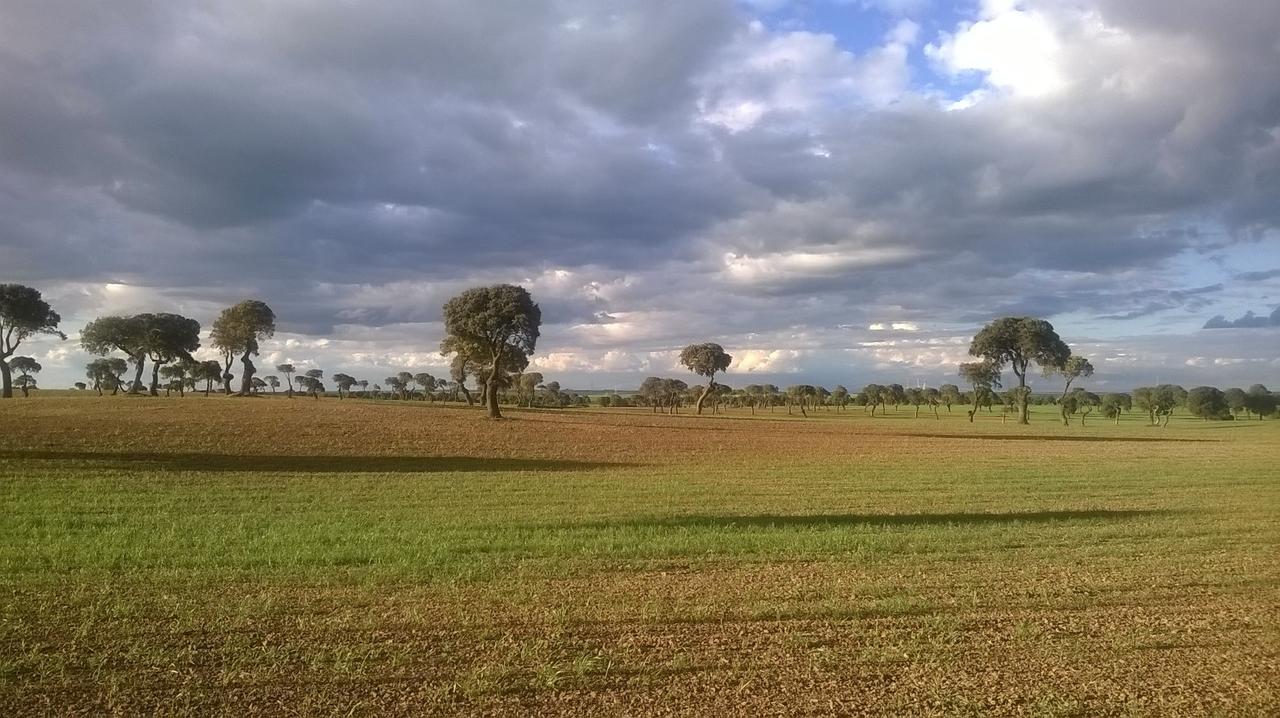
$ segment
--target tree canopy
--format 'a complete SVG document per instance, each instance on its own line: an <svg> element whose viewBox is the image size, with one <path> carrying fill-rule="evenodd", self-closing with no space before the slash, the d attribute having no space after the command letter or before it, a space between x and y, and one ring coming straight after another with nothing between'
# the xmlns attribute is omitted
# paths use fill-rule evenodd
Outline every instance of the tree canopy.
<svg viewBox="0 0 1280 718"><path fill-rule="evenodd" d="M1008 366L1019 380L1016 397L1020 423L1029 424L1028 409L1029 392L1026 385L1026 374L1031 364L1036 364L1046 371L1061 369L1071 355L1069 347L1063 342L1049 322L1031 317L1005 317L994 321L982 328L971 341L969 355L982 358L998 370Z"/></svg>
<svg viewBox="0 0 1280 718"><path fill-rule="evenodd" d="M686 346L682 351L679 358L680 363L694 373L708 378L708 383L700 394L696 404L696 413L700 415L706 399L715 386L714 377L716 373L725 371L732 362L732 356L726 353L721 345L714 343L703 343Z"/></svg>
<svg viewBox="0 0 1280 718"><path fill-rule="evenodd" d="M484 368L486 414L491 418L501 418L496 388L504 384L513 367L523 363L516 371L523 370L535 349L541 326L541 310L527 290L515 285L503 284L470 289L444 303L443 314L446 335L441 345L441 353L465 358Z"/></svg>
<svg viewBox="0 0 1280 718"><path fill-rule="evenodd" d="M259 300L249 298L223 310L212 326L211 344L222 351L227 360L227 368L236 354L241 354L242 370L240 395L252 394L252 378L257 370L249 357L258 354L260 341L275 335L275 316L269 305Z"/></svg>

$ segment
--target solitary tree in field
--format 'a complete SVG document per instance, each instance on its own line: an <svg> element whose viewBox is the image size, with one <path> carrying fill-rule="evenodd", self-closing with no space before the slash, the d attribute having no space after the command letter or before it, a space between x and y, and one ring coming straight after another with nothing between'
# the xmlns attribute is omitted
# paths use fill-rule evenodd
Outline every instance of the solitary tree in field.
<svg viewBox="0 0 1280 718"><path fill-rule="evenodd" d="M1060 404L1068 395L1072 382L1078 378L1086 378L1092 376L1094 372L1094 368L1087 358L1077 355L1071 355L1058 366L1044 366L1044 374L1048 376L1059 373L1065 380L1063 392L1059 400ZM1070 425L1065 410L1062 414L1064 425Z"/></svg>
<svg viewBox="0 0 1280 718"><path fill-rule="evenodd" d="M293 396L293 385L292 376L296 371L295 365L288 363L284 363L276 366L277 371L278 371L286 376L287 386L287 396L292 399Z"/></svg>
<svg viewBox="0 0 1280 718"><path fill-rule="evenodd" d="M959 374L971 385L973 392L973 407L968 413L969 422L973 423L975 415L979 408L983 406L990 407L994 400L994 390L1001 387L1001 372L998 366L988 361L964 363L959 364Z"/></svg>
<svg viewBox="0 0 1280 718"><path fill-rule="evenodd" d="M223 351L225 357L229 359L240 353L242 368L240 395L247 396L252 392L252 379L257 370L250 357L259 354L259 343L275 334L275 315L268 305L258 300L245 300L223 310L213 324L211 336L213 346Z"/></svg>
<svg viewBox="0 0 1280 718"><path fill-rule="evenodd" d="M42 365L37 362L34 358L27 356L18 356L12 358L9 362L11 368L20 374L17 384L20 388L24 397L29 397L29 390L37 385L33 375L39 373L42 369Z"/></svg>
<svg viewBox="0 0 1280 718"><path fill-rule="evenodd" d="M344 373L334 373L331 377L338 391L338 397L341 401L345 391L348 395L351 389L357 382L356 378Z"/></svg>
<svg viewBox="0 0 1280 718"><path fill-rule="evenodd" d="M708 382L697 399L695 413L700 415L708 395L712 392L715 386L714 377L716 373L725 371L731 363L733 357L726 353L721 345L714 343L704 343L686 346L682 351L679 358L681 364L696 374L708 378Z"/></svg>
<svg viewBox="0 0 1280 718"><path fill-rule="evenodd" d="M280 386L278 378L274 375L269 375L263 378L266 384L270 389L272 394L276 394L276 389Z"/></svg>
<svg viewBox="0 0 1280 718"><path fill-rule="evenodd" d="M1070 355L1070 349L1059 337L1049 322L1029 317L1007 317L993 321L978 332L973 339L969 351L970 355L982 358L998 370L1008 365L1018 379L1017 404L1019 423L1029 424L1028 405L1030 391L1026 385L1026 375L1031 363L1038 364L1044 371L1062 367Z"/></svg>
<svg viewBox="0 0 1280 718"><path fill-rule="evenodd" d="M369 384L368 380L361 379L358 383L361 388L362 392L362 396L367 399L368 397L368 388Z"/></svg>
<svg viewBox="0 0 1280 718"><path fill-rule="evenodd" d="M446 336L441 345L442 354L465 357L483 367L487 413L488 418L501 418L498 401L498 389L506 384L514 366L521 372L528 364L528 357L534 352L540 329L542 311L523 287L506 284L470 289L446 302L443 309Z"/></svg>
<svg viewBox="0 0 1280 718"><path fill-rule="evenodd" d="M24 340L34 335L45 334L57 336L62 339L67 338L57 328L61 318L42 297L38 290L18 284L0 284L0 394L5 398L13 398L11 369L9 361Z"/></svg>

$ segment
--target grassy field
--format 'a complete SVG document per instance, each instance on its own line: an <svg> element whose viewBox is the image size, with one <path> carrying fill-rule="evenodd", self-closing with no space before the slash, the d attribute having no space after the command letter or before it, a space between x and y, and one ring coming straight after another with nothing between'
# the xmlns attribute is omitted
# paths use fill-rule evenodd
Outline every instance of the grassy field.
<svg viewBox="0 0 1280 718"><path fill-rule="evenodd" d="M871 419L858 410L790 418L784 412L706 417L653 415L646 410L510 411L508 421L488 422L476 411L417 403L187 397L167 399L43 395L0 404L0 643L0 713L455 714L787 714L1276 715L1280 709L1280 421L1203 422L1177 417L1168 429L1147 428L1145 416L1064 427L1048 409L1023 428L988 415L969 425L963 413L914 419L910 409Z"/></svg>

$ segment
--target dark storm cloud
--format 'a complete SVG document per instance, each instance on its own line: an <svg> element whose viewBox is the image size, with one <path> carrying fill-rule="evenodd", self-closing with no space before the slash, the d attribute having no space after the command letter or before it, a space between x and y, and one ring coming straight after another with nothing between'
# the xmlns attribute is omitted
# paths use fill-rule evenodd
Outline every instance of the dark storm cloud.
<svg viewBox="0 0 1280 718"><path fill-rule="evenodd" d="M1280 308L1276 308L1270 315L1262 315L1256 314L1252 311L1248 311L1242 316L1234 320L1228 320L1222 315L1214 316L1205 323L1204 329L1246 329L1280 327Z"/></svg>
<svg viewBox="0 0 1280 718"><path fill-rule="evenodd" d="M1269 270L1245 272L1236 275L1237 279L1250 282L1263 281L1276 277L1280 277L1280 268Z"/></svg>
<svg viewBox="0 0 1280 718"><path fill-rule="evenodd" d="M852 339L829 329L898 320L968 325L1002 313L1085 314L1115 322L1205 309L1222 290L1168 268L1170 259L1275 236L1280 210L1280 12L1269 2L1197 3L1097 0L1094 16L1033 0L1022 5L1054 22L1064 45L1055 62L1070 82L1058 93L1031 97L992 88L965 107L911 85L923 70L904 61L938 38L885 37L880 48L843 49L833 38L754 25L748 9L725 0L638 3L564 0L366 3L0 0L0 249L4 278L58 288L70 316L83 318L127 304L107 283L135 288L127 302L166 301L210 321L217 307L249 295L273 304L285 331L314 336L401 324L431 327L449 293L478 282L519 281L534 286L557 341L658 351L701 335L738 337L762 349L795 348L839 352ZM1275 270L1242 273L1243 282L1272 279ZM1108 33L1090 33L1086 16L1107 24Z"/></svg>

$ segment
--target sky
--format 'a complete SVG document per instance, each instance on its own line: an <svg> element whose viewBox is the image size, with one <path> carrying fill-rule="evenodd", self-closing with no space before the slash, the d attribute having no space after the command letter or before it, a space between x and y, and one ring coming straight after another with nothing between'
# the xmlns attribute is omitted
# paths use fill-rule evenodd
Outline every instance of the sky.
<svg viewBox="0 0 1280 718"><path fill-rule="evenodd" d="M35 285L62 315L68 341L32 340L20 350L43 363L42 387L69 387L90 358L78 348L78 329L98 315L176 311L209 326L222 308L244 298L261 298L276 310L279 330L258 362L346 372L375 382L402 370L448 373L439 349L442 302L469 286L505 282L524 284L541 305L544 323L532 367L569 388L628 388L648 375L684 376L675 359L685 343L716 341L734 356L725 384L952 383L975 330L996 316L1043 316L1098 369L1086 387L1112 391L1155 382L1280 387L1280 5L1273 0L980 0L670 0L350 1L0 0L0 281Z"/></svg>

